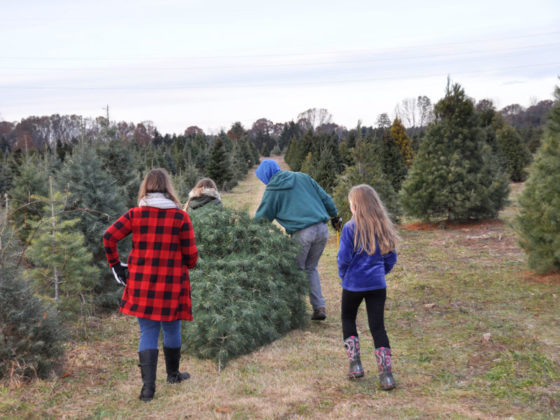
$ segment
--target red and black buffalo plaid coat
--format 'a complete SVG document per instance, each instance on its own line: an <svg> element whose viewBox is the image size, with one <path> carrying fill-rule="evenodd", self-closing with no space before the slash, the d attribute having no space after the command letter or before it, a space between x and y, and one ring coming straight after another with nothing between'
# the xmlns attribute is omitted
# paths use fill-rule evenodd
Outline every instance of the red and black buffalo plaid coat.
<svg viewBox="0 0 560 420"><path fill-rule="evenodd" d="M137 207L131 209L106 230L103 241L108 263L112 266L120 261L117 249L117 242L132 233L132 250L128 258L129 277L123 293L120 311L126 314L158 321L192 320L190 284L188 270L195 266L198 256L191 222L187 213L178 209L162 209L154 207Z"/></svg>

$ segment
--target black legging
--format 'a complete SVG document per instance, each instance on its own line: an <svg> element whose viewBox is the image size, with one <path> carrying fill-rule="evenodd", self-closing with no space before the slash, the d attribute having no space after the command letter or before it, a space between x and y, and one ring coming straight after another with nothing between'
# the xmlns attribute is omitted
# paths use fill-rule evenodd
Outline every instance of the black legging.
<svg viewBox="0 0 560 420"><path fill-rule="evenodd" d="M386 288L361 292L356 292L348 291L343 289L342 296L341 313L343 332L343 338L345 339L351 336L358 336L356 325L356 320L358 309L363 299L365 299L370 331L373 337L375 348L383 347L390 348L389 340L386 333L384 325L384 308L386 297Z"/></svg>

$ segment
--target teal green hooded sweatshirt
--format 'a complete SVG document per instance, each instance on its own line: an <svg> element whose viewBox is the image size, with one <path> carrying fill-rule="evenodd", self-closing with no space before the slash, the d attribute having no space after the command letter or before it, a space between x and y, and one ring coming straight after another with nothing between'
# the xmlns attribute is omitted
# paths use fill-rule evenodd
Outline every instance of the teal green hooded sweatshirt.
<svg viewBox="0 0 560 420"><path fill-rule="evenodd" d="M287 233L291 234L297 231L315 224L328 221L332 217L337 216L337 209L332 199L315 180L305 173L286 171L280 171L272 176L267 186L260 205L255 216L256 219L265 218L272 222L275 218L285 229Z"/></svg>

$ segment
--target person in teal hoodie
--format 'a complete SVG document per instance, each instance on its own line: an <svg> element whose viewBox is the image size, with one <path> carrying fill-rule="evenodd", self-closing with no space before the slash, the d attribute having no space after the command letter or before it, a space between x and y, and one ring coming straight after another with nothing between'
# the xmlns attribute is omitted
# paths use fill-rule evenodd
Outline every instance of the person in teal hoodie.
<svg viewBox="0 0 560 420"><path fill-rule="evenodd" d="M281 170L277 162L270 159L263 159L256 171L256 176L267 186L259 207L256 212L255 219L277 220L290 236L294 236L301 245L301 249L297 259L297 263L300 269L306 272L310 286L310 302L313 308L312 320L326 320L325 302L321 289L320 278L317 269L318 262L326 245L329 236L327 224L330 218L333 227L337 230L341 228L341 219L338 215L336 207L332 199L315 180L305 173Z"/></svg>

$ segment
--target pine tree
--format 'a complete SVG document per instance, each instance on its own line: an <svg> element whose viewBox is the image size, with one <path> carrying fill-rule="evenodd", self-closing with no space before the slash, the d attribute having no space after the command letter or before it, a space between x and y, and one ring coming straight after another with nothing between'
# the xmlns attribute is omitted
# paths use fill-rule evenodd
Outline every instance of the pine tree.
<svg viewBox="0 0 560 420"><path fill-rule="evenodd" d="M270 150L269 146L267 142L264 142L261 147L260 152L261 155L265 157L269 157L270 155Z"/></svg>
<svg viewBox="0 0 560 420"><path fill-rule="evenodd" d="M80 221L76 226L84 235L87 248L92 253L94 262L102 271L103 275L98 278L94 289L97 305L114 307L118 301L118 288L106 263L105 253L102 244L102 236L107 227L126 211L125 199L115 185L115 181L108 173L103 170L102 162L93 148L83 144L75 148L71 157L67 157L61 170L57 177L58 190L70 192L66 207L66 214L68 219L79 217ZM123 255L127 254L130 248L130 240L120 242L119 247Z"/></svg>
<svg viewBox="0 0 560 420"><path fill-rule="evenodd" d="M491 101L487 100L481 100L476 106L483 130L485 131L486 139L491 148L497 163L503 168L513 182L520 182L525 180L527 175L525 169L530 162L532 157L528 147L521 137L516 129L505 121L501 114L496 111Z"/></svg>
<svg viewBox="0 0 560 420"><path fill-rule="evenodd" d="M52 180L51 176L50 181L50 197L37 197L38 200L44 203L44 211L43 218L36 223L36 233L27 251L27 256L34 266L25 273L35 282L36 288L42 295L53 297L59 309L65 316L72 314L81 314L86 315L90 313L90 292L100 271L92 262L92 256L85 246L83 234L74 227L81 221L78 219L62 220L66 198L64 194L53 191Z"/></svg>
<svg viewBox="0 0 560 420"><path fill-rule="evenodd" d="M404 126L399 118L395 118L395 119L390 129L391 136L394 142L399 146L401 155L403 156L405 164L408 168L412 164L414 157L414 152L412 148L412 142L406 131Z"/></svg>
<svg viewBox="0 0 560 420"><path fill-rule="evenodd" d="M308 284L302 271L297 268L295 261L299 245L291 238L287 237L273 225L252 220L247 213L214 206L206 206L191 215L200 257L196 268L190 272L195 319L183 328L183 341L188 349L200 357L215 359L221 368L231 358L254 351L259 347L279 338L290 330L304 326L307 320L305 311Z"/></svg>
<svg viewBox="0 0 560 420"><path fill-rule="evenodd" d="M400 209L396 193L383 171L381 163L378 159L379 154L374 144L361 140L356 146L354 155L355 165L346 168L342 175L338 177L336 186L334 190L333 197L339 213L345 222L351 219L351 213L348 201L348 193L352 187L361 184L367 184L373 187L378 193L381 199L388 211L394 221L398 220L400 213Z"/></svg>
<svg viewBox="0 0 560 420"><path fill-rule="evenodd" d="M184 170L183 170L176 175L172 177L174 187L179 199L180 199L183 204L187 201L189 192L191 191L200 177L198 169L191 163L187 163L187 165Z"/></svg>
<svg viewBox="0 0 560 420"><path fill-rule="evenodd" d="M308 155L311 151L314 140L314 135L312 130L309 130L304 134L303 138L293 137L290 142L286 155L285 159L292 171L300 171Z"/></svg>
<svg viewBox="0 0 560 420"><path fill-rule="evenodd" d="M520 244L527 254L530 268L540 273L545 273L551 271L560 271L560 88L556 87L555 95L556 99L554 108L550 111L548 123L544 137L529 171L529 176L519 200L520 210L515 223L516 229L520 237Z"/></svg>
<svg viewBox="0 0 560 420"><path fill-rule="evenodd" d="M239 143L248 169L251 168L259 162L259 156L258 152L254 147L252 143L246 138L244 138L239 141Z"/></svg>
<svg viewBox="0 0 560 420"><path fill-rule="evenodd" d="M312 157L310 162L306 163L308 170L301 170L306 172L316 180L327 192L331 193L336 182L336 177L343 171L344 167L343 160L339 152L338 141L335 135L321 134L315 138L312 149Z"/></svg>
<svg viewBox="0 0 560 420"><path fill-rule="evenodd" d="M229 155L226 150L225 145L222 139L219 136L216 140L211 152L206 174L212 179L220 189L224 188L228 182L232 180L233 176L231 168L231 163Z"/></svg>
<svg viewBox="0 0 560 420"><path fill-rule="evenodd" d="M66 335L59 321L54 307L36 296L27 282L22 276L18 264L22 251L15 234L7 222L5 214L0 214L0 338L0 379L17 377L30 378L39 377L45 379L59 363L64 355L62 344Z"/></svg>
<svg viewBox="0 0 560 420"><path fill-rule="evenodd" d="M209 149L209 143L205 135L197 133L194 138L192 145L192 150L193 160L196 166L202 174L207 173L206 168L209 163L210 150Z"/></svg>
<svg viewBox="0 0 560 420"><path fill-rule="evenodd" d="M239 142L235 142L232 153L233 172L234 176L232 177L236 180L241 180L246 176L248 169L248 164L243 148L242 144Z"/></svg>
<svg viewBox="0 0 560 420"><path fill-rule="evenodd" d="M4 195L12 188L14 175L12 171L11 166L8 162L8 154L3 154L0 165L0 200L4 200Z"/></svg>
<svg viewBox="0 0 560 420"><path fill-rule="evenodd" d="M126 203L127 207L133 207L136 203L138 190L141 182L141 173L135 169L137 166L134 153L130 153L130 145L128 145L121 139L116 138L101 144L97 149L99 156L102 161L103 168L116 182L115 187L119 189L121 193L126 199Z"/></svg>
<svg viewBox="0 0 560 420"><path fill-rule="evenodd" d="M497 142L505 159L505 168L510 177L511 181L516 182L524 181L527 177L526 168L531 161L531 154L528 147L523 141L521 137L516 130L512 126L505 124L503 128L499 129L496 133Z"/></svg>
<svg viewBox="0 0 560 420"><path fill-rule="evenodd" d="M40 219L42 215L42 204L32 198L34 195L43 196L48 196L48 189L47 185L48 173L43 166L41 161L36 155L26 156L18 169L19 169L13 180L13 185L9 193L11 200L11 216L16 226L18 227L17 232L19 237L24 243L28 241L33 232L32 228L32 224Z"/></svg>
<svg viewBox="0 0 560 420"><path fill-rule="evenodd" d="M379 151L378 155L381 160L383 172L395 191L399 191L407 173L407 168L405 158L401 151L400 147L391 134L390 129L382 129L382 136L380 141L375 138L374 133L370 133L367 137L367 141L374 143Z"/></svg>
<svg viewBox="0 0 560 420"><path fill-rule="evenodd" d="M496 162L487 143L472 102L457 83L448 87L445 97L437 103L434 109L436 121L430 125L417 155L401 190L401 202L408 215L424 219L441 218L449 220L464 220L496 217L500 209L505 205L509 188L507 177Z"/></svg>
<svg viewBox="0 0 560 420"><path fill-rule="evenodd" d="M306 157L301 164L300 171L308 174L311 176L312 169L314 165L315 160L312 154L312 152L309 152Z"/></svg>

